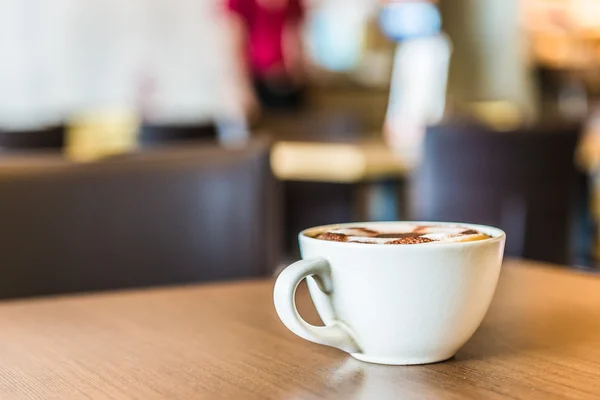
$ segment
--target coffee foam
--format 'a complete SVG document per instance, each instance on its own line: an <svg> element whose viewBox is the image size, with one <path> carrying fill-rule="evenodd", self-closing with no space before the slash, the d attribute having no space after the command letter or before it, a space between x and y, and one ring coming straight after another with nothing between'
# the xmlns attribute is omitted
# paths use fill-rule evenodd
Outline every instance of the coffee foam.
<svg viewBox="0 0 600 400"><path fill-rule="evenodd" d="M351 227L339 227L320 232L313 237L319 239L333 241L372 244L408 244L464 242L488 239L490 236L467 227L458 225L422 225L403 223L395 224L379 224Z"/></svg>

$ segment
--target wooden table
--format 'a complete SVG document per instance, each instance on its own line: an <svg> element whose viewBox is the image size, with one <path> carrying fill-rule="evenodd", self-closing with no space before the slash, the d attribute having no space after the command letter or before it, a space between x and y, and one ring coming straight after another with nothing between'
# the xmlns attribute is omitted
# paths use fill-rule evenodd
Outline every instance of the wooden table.
<svg viewBox="0 0 600 400"><path fill-rule="evenodd" d="M477 333L455 358L443 363L408 367L391 367L362 363L337 350L308 343L289 333L277 319L272 304L272 281L257 281L7 302L0 305L0 398L5 399L306 399L323 397L345 399L460 399L598 399L600 395L600 276L548 267L532 263L511 261L506 263L491 310ZM309 319L316 320L305 291L298 295L299 310Z"/></svg>

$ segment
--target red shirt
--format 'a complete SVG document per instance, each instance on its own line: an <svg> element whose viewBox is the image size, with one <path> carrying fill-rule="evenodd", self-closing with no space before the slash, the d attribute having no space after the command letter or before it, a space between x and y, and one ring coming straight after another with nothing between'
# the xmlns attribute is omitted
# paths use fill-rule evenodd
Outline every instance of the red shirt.
<svg viewBox="0 0 600 400"><path fill-rule="evenodd" d="M260 76L273 67L284 64L283 36L284 30L287 24L300 21L303 16L303 9L300 0L288 0L280 7L269 8L259 4L259 0L227 0L227 8L241 17L246 26L248 37L248 49L250 65L253 72Z"/></svg>

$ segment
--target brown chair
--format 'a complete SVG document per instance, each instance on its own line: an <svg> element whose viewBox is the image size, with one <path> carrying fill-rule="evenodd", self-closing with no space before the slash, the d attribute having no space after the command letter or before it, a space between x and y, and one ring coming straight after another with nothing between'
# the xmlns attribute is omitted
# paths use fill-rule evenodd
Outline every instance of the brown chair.
<svg viewBox="0 0 600 400"><path fill-rule="evenodd" d="M0 160L0 261L2 275L0 282L0 298L28 296L245 278L269 275L279 261L278 187L270 172L268 143L257 141L243 149L227 150L210 145L161 148L97 163L75 164L55 158L25 160L8 158Z"/></svg>
<svg viewBox="0 0 600 400"><path fill-rule="evenodd" d="M38 130L12 131L0 130L0 150L20 150L43 149L62 149L65 143L65 126L54 126Z"/></svg>
<svg viewBox="0 0 600 400"><path fill-rule="evenodd" d="M577 196L582 196L581 188L576 185L582 181L574 165L574 153L580 130L579 126L558 125L507 132L497 132L479 125L464 123L442 125L428 129L424 147L424 160L414 179L415 195L413 202L416 219L429 220L471 222L498 226L507 232L506 255L522 257L564 264L572 261L574 241L574 208Z"/></svg>

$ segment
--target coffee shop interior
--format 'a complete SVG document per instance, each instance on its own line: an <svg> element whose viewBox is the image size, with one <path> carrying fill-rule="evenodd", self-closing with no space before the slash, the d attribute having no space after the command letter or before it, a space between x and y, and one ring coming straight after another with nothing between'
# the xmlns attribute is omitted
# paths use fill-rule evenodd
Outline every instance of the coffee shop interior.
<svg viewBox="0 0 600 400"><path fill-rule="evenodd" d="M0 319L16 317L18 304L81 296L83 304L98 296L179 287L214 287L276 276L283 267L300 258L297 233L312 226L363 221L444 221L492 225L506 231L505 259L534 261L535 266L593 278L600 269L600 0L449 0L427 1L326 0L7 0L0 2L0 222ZM73 316L44 302L65 327ZM16 386L10 390L0 378L0 392L19 399ZM43 331L50 317L39 309L38 328ZM116 302L110 312L120 312Z"/></svg>

